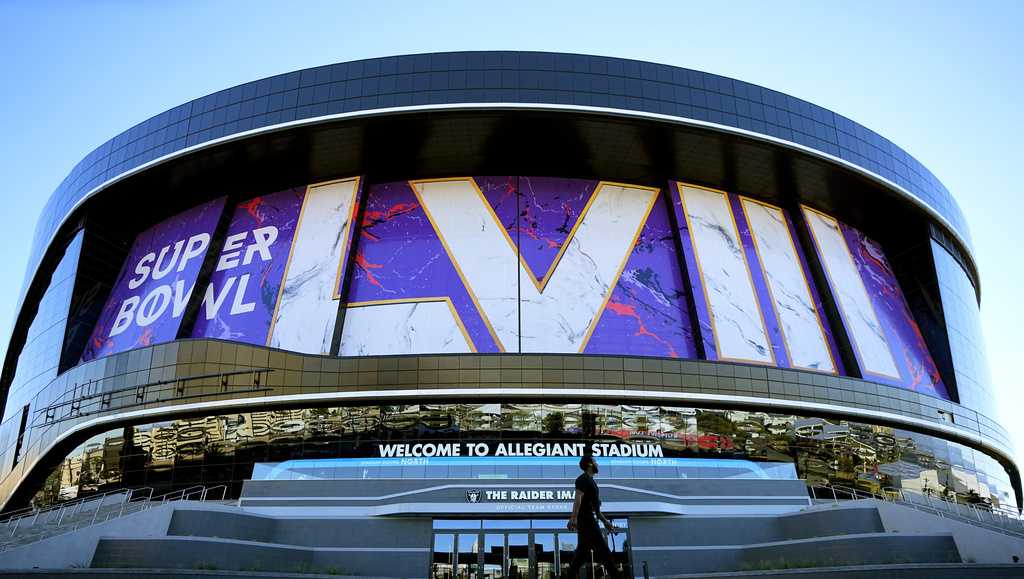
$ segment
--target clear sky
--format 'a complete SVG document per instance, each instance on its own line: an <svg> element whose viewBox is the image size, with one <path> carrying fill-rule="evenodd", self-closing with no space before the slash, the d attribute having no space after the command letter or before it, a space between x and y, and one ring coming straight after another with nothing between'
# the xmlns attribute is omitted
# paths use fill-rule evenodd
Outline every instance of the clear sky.
<svg viewBox="0 0 1024 579"><path fill-rule="evenodd" d="M255 0L208 2L57 2L0 0L0 193L3 203L0 225L7 242L0 245L0 351L6 346L35 223L46 198L80 158L122 130L184 101L254 79L321 64L394 54L481 49L562 51L628 57L708 71L764 85L827 107L883 134L927 165L956 196L970 224L982 278L984 331L1005 425L1015 433L1019 457L1024 455L1024 420L1012 410L1024 403L1020 338L1024 323L1020 289L1024 287L1024 260L1021 256L1024 195L1014 173L1024 165L1024 2L887 1L731 2L546 1L460 2L260 2Z"/></svg>

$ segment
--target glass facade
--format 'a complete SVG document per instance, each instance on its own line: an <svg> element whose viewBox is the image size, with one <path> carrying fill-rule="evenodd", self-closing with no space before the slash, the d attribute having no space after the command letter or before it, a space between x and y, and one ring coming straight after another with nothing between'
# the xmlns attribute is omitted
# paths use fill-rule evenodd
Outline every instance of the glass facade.
<svg viewBox="0 0 1024 579"><path fill-rule="evenodd" d="M127 130L95 149L73 168L47 202L34 237L27 278L31 278L49 239L69 211L91 190L114 177L163 156L228 135L297 120L335 114L392 107L457 103L545 103L626 109L711 122L789 141L826 153L873 172L905 188L945 218L969 245L968 225L950 193L927 168L889 140L847 118L803 100L756 85L708 73L645 62L595 56L526 52L461 52L388 57L323 66L258 80L214 93L163 112Z"/></svg>
<svg viewBox="0 0 1024 579"><path fill-rule="evenodd" d="M1014 505L1009 475L995 460L978 451L937 438L888 427L848 421L762 412L659 406L504 403L341 407L251 412L184 419L119 428L96 435L69 453L52 471L33 501L38 506L121 487L149 486L166 490L198 484L229 484L236 494L243 480L253 477L254 464L301 459L380 457L380 444L426 442L561 442L594 441L660 445L665 457L787 463L810 484L832 483L876 492L897 488L996 506ZM502 474L495 470L475 472L467 467L449 464L444 472L411 472L416 478L491 477ZM653 473L633 469L622 477L649 478ZM674 476L703 476L680 470ZM521 473L534 477L543 470Z"/></svg>
<svg viewBox="0 0 1024 579"><path fill-rule="evenodd" d="M9 390L3 415L4 421L0 427L0 464L5 472L16 458L15 454L20 445L18 439L23 417L31 424L32 408L26 416L24 409L36 394L56 376L65 336L65 332L83 238L81 230L65 248L64 255L54 270L49 285L39 302L38 309L28 330L25 342L17 361L16 371Z"/></svg>
<svg viewBox="0 0 1024 579"><path fill-rule="evenodd" d="M940 244L933 240L931 244L940 293L942 306L959 396L961 404L993 417L995 416L995 403L986 355L976 291L967 274L957 260Z"/></svg>

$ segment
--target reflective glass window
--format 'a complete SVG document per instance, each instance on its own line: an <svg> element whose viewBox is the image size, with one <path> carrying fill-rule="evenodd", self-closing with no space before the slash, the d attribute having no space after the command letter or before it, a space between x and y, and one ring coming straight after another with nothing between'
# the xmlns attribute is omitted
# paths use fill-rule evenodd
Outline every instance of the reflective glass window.
<svg viewBox="0 0 1024 579"><path fill-rule="evenodd" d="M980 319L975 289L968 276L959 263L943 246L933 240L932 249L939 286L943 313L947 330L960 404L990 416L995 416L995 406Z"/></svg>

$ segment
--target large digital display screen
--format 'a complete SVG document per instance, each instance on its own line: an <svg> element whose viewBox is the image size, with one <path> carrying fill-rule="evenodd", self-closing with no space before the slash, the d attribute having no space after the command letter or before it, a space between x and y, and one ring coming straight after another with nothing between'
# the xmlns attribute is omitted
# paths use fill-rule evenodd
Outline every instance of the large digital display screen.
<svg viewBox="0 0 1024 579"><path fill-rule="evenodd" d="M222 339L307 353L347 356L452 353L579 353L721 360L846 375L833 330L844 330L861 376L947 398L948 394L881 246L857 230L823 213L804 207L799 221L787 210L749 197L675 181L656 187L593 180L518 176L466 176L363 185L361 178L342 179L255 197L232 206L227 231L211 240L225 200L213 201L158 224L137 236L82 360L174 339L190 297L199 307L190 336ZM805 226L842 319L828 321L796 228ZM212 273L191 296L203 259L212 264Z"/></svg>

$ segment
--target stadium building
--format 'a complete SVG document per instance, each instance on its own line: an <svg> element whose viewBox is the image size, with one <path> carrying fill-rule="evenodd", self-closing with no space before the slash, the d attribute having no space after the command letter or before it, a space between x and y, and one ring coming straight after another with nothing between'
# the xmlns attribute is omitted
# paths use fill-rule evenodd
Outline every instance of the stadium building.
<svg viewBox="0 0 1024 579"><path fill-rule="evenodd" d="M87 154L52 194L38 223L0 383L5 402L0 437L0 493L5 511L45 508L85 497L143 489L150 496L196 488L235 500L251 517L314 510L361 521L368 537L391 536L410 577L549 577L567 563L574 537L563 528L580 455L598 455L607 509L628 529L617 547L625 565L663 565L666 529L685 516L801 515L817 488L854 490L883 497L913 494L994 511L1019 509L1022 489L1006 429L998 422L979 324L980 285L967 224L952 195L927 168L886 138L836 113L777 91L708 73L618 58L526 52L466 52L388 57L312 68L243 84L185 103L132 127ZM201 526L199 510L173 524Z"/></svg>

